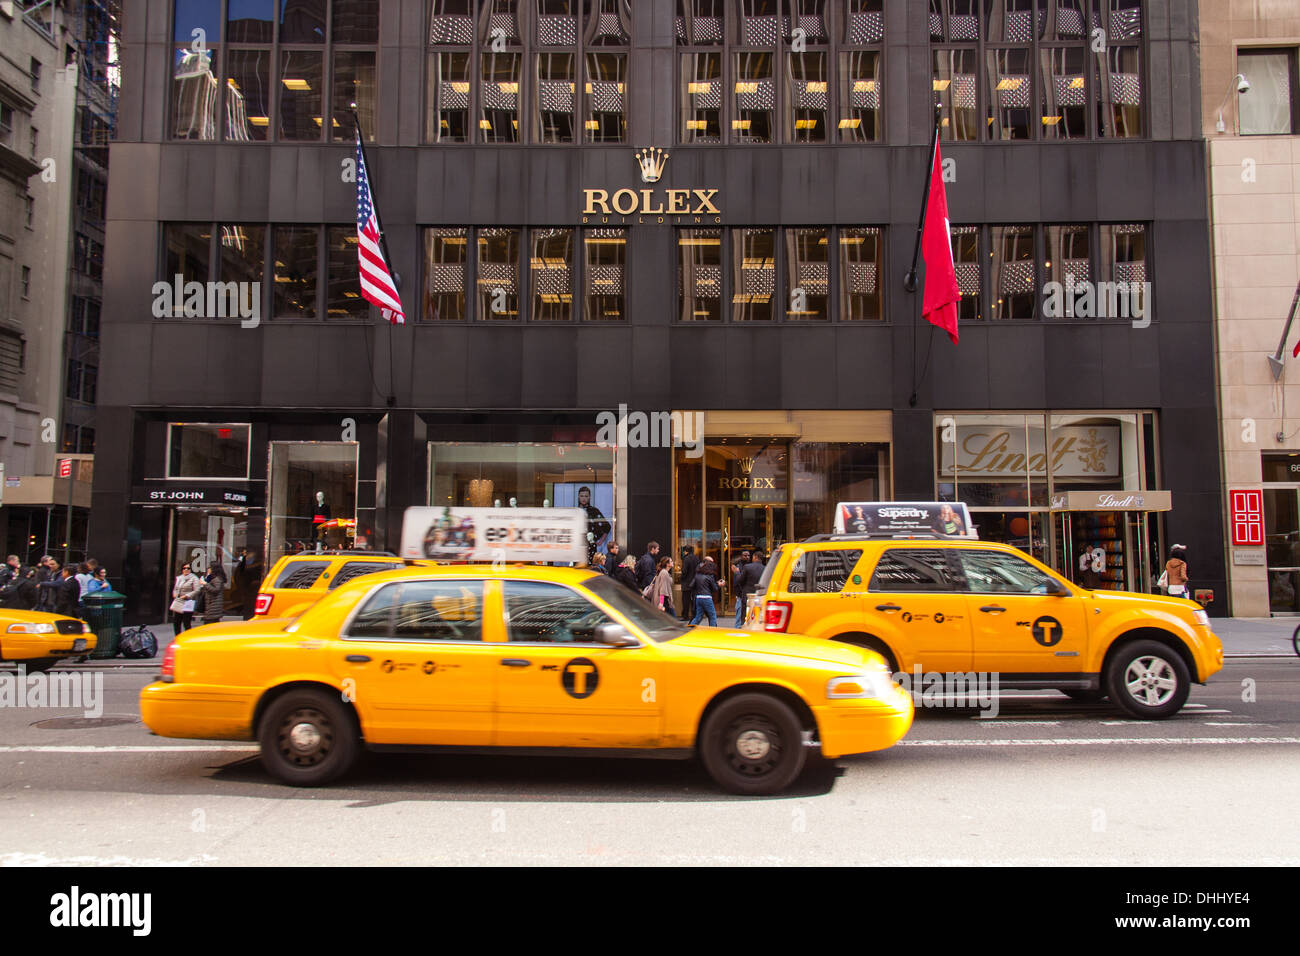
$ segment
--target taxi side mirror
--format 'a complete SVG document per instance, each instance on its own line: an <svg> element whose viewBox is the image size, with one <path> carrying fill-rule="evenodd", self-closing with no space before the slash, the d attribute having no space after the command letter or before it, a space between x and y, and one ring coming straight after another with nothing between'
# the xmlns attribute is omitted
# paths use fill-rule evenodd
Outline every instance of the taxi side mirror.
<svg viewBox="0 0 1300 956"><path fill-rule="evenodd" d="M1047 593L1050 596L1059 596L1057 597L1068 596L1071 594L1070 590L1054 578L1048 578Z"/></svg>
<svg viewBox="0 0 1300 956"><path fill-rule="evenodd" d="M640 646L640 642L622 625L613 622L607 622L596 627L594 633L596 642L617 648Z"/></svg>

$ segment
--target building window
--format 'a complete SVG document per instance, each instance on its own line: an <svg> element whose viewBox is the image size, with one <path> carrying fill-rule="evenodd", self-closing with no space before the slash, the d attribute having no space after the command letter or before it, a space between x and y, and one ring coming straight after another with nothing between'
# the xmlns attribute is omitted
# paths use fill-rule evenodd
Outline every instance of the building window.
<svg viewBox="0 0 1300 956"><path fill-rule="evenodd" d="M583 233L583 245L584 319L601 321L620 320L626 317L626 290L625 281L627 232L622 229L589 229Z"/></svg>
<svg viewBox="0 0 1300 956"><path fill-rule="evenodd" d="M427 228L424 234L425 262L422 319L427 321L460 320L465 318L466 298L465 291L468 285L467 258L468 253L467 230L463 228Z"/></svg>
<svg viewBox="0 0 1300 956"><path fill-rule="evenodd" d="M477 318L485 320L513 320L519 317L520 300L518 278L519 274L520 230L505 228L479 229L477 236L477 259L478 307Z"/></svg>
<svg viewBox="0 0 1300 956"><path fill-rule="evenodd" d="M732 321L769 321L773 319L773 304L776 293L775 229L749 228L733 230L732 242Z"/></svg>
<svg viewBox="0 0 1300 956"><path fill-rule="evenodd" d="M682 321L721 321L723 295L722 230L686 230L678 230L678 286L679 316Z"/></svg>
<svg viewBox="0 0 1300 956"><path fill-rule="evenodd" d="M1142 0L972 0L930 0L930 29L933 52L933 85L941 104L941 135L948 140L1070 139L1088 137L1137 137L1143 135L1142 82Z"/></svg>
<svg viewBox="0 0 1300 956"><path fill-rule="evenodd" d="M42 63L33 56L30 60L31 91L40 93L40 86Z"/></svg>
<svg viewBox="0 0 1300 956"><path fill-rule="evenodd" d="M631 14L628 0L523 0L432 0L427 62L426 142L522 142L557 143L626 141L627 54L616 49L630 47Z"/></svg>
<svg viewBox="0 0 1300 956"><path fill-rule="evenodd" d="M24 203L25 209L24 213L25 227L28 229L34 229L34 220L35 198L30 194L24 196Z"/></svg>
<svg viewBox="0 0 1300 956"><path fill-rule="evenodd" d="M983 281L982 274L984 258L980 256L980 226L951 226L951 243L960 296L958 307L959 321L977 321L983 319L982 300Z"/></svg>
<svg viewBox="0 0 1300 956"><path fill-rule="evenodd" d="M20 272L20 290L21 298L25 300L30 299L31 269L27 266L22 266Z"/></svg>
<svg viewBox="0 0 1300 956"><path fill-rule="evenodd" d="M880 282L883 271L883 253L882 230L876 227L839 229L840 269L839 279L841 294L840 318L847 321L868 320L878 321L884 319Z"/></svg>
<svg viewBox="0 0 1300 956"><path fill-rule="evenodd" d="M221 0L175 0L169 128L174 139L216 140L219 116L223 139L240 142L266 140L349 141L354 137L353 102L370 141L374 139L379 0L302 0L282 3L277 17L277 0L228 0L226 21L221 23Z"/></svg>
<svg viewBox="0 0 1300 956"><path fill-rule="evenodd" d="M839 120L837 126L841 141L870 142L882 140L881 111L883 42L884 38L883 0L846 0L842 43L844 52L839 53Z"/></svg>
<svg viewBox="0 0 1300 956"><path fill-rule="evenodd" d="M268 560L273 562L286 553L355 547L357 521L357 473L358 445L354 442L270 442L268 497Z"/></svg>
<svg viewBox="0 0 1300 956"><path fill-rule="evenodd" d="M13 108L0 102L0 146L5 146L12 147L14 119L15 114Z"/></svg>
<svg viewBox="0 0 1300 956"><path fill-rule="evenodd" d="M1147 266L1147 227L1142 224L1119 224L1100 226L1100 253L1097 309L1105 308L1105 313L1098 312L1098 317L1122 319L1148 318L1150 305Z"/></svg>
<svg viewBox="0 0 1300 956"><path fill-rule="evenodd" d="M1237 98L1240 133L1244 135L1294 134L1300 126L1297 122L1297 104L1300 98L1297 94L1297 49L1284 49L1239 49L1237 53L1238 70L1250 83L1250 92Z"/></svg>
<svg viewBox="0 0 1300 956"><path fill-rule="evenodd" d="M788 228L783 231L789 287L786 314L787 320L829 320L830 287L829 230L824 228Z"/></svg>
<svg viewBox="0 0 1300 956"><path fill-rule="evenodd" d="M212 229L209 224L169 224L164 226L164 280L168 282L178 281L182 284L192 282L207 283L210 278L210 261Z"/></svg>
<svg viewBox="0 0 1300 956"><path fill-rule="evenodd" d="M224 478L247 479L249 472L250 426L246 424L214 424L170 423L168 427L168 460L166 478L194 478L207 479Z"/></svg>
<svg viewBox="0 0 1300 956"><path fill-rule="evenodd" d="M30 143L30 157L34 160L37 156L38 148L39 130L34 126L29 127Z"/></svg>
<svg viewBox="0 0 1300 956"><path fill-rule="evenodd" d="M358 262L358 240L355 226L327 226L325 231L327 267L323 274L327 277L326 296L326 315L331 318L368 318L370 305L361 295Z"/></svg>
<svg viewBox="0 0 1300 956"><path fill-rule="evenodd" d="M1046 227L1044 273L1045 279L1044 292L1045 296L1044 315L1050 318L1086 317L1086 310L1077 309L1091 282L1090 228L1086 225L1053 225ZM1052 301L1052 296L1061 296L1062 308L1057 309Z"/></svg>
<svg viewBox="0 0 1300 956"><path fill-rule="evenodd" d="M680 112L682 123L680 138L683 143L721 143L722 88L721 55L713 52L684 53L680 58L680 75L681 91Z"/></svg>
<svg viewBox="0 0 1300 956"><path fill-rule="evenodd" d="M1037 294L1034 226L994 226L991 230L992 273L995 286L996 298L992 313L993 319L1031 319L1036 317Z"/></svg>
<svg viewBox="0 0 1300 956"><path fill-rule="evenodd" d="M262 313L261 285L254 287L254 283L262 284L264 271L266 227L259 225L222 224L217 230L218 242L217 248L219 280L224 283L239 283L237 304L250 313L254 308L259 317ZM222 309L228 315L243 314L228 308Z"/></svg>
<svg viewBox="0 0 1300 956"><path fill-rule="evenodd" d="M541 321L567 321L573 317L573 272L572 267L574 232L567 228L542 228L531 230L530 278L532 294L532 308L531 319Z"/></svg>
<svg viewBox="0 0 1300 956"><path fill-rule="evenodd" d="M317 318L317 280L319 257L319 227L275 226L274 232L273 318Z"/></svg>

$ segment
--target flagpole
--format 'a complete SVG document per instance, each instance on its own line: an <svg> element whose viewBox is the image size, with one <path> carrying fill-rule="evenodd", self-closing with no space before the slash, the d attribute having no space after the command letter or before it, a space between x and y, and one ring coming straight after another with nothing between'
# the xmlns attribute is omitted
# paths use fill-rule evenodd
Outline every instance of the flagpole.
<svg viewBox="0 0 1300 956"><path fill-rule="evenodd" d="M396 271L394 262L388 248L377 200L374 196L374 191L371 187L372 210L376 220L382 252L395 286L400 294L401 286L401 275ZM357 104L353 101L350 105L350 112L354 119L358 145L367 171L373 169L365 149L365 137L357 110ZM391 322L388 336L390 373L389 384L389 393L386 404L391 408L397 403L394 388L394 377L392 335ZM373 188L373 179L369 180Z"/></svg>
<svg viewBox="0 0 1300 956"><path fill-rule="evenodd" d="M923 232L931 185L938 131L941 118L942 106L941 101L936 101L927 157L925 181L917 227L911 266L904 280L904 288L910 293L915 293L917 286L917 265L921 248ZM912 390L909 400L909 407L916 407L918 386L916 368L917 342L917 328L916 315L914 311L912 346Z"/></svg>

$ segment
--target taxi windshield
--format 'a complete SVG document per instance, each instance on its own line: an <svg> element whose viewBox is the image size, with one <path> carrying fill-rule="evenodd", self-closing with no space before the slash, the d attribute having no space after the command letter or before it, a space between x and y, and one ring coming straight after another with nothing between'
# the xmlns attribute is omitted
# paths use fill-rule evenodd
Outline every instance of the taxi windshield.
<svg viewBox="0 0 1300 956"><path fill-rule="evenodd" d="M690 628L671 616L654 608L624 585L599 574L582 582L582 586L594 593L630 620L648 636L657 642L667 641L686 633Z"/></svg>

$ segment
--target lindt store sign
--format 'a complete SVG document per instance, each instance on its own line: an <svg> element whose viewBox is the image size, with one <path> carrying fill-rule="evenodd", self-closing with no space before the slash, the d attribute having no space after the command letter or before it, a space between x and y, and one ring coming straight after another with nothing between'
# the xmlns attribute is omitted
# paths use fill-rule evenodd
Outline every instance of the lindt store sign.
<svg viewBox="0 0 1300 956"><path fill-rule="evenodd" d="M954 470L962 478L1014 479L1026 475L1047 477L1049 466L1052 476L1068 478L1116 478L1120 476L1121 428L1113 426L1067 426L1053 429L1050 449L1046 447L1044 430L994 426L972 426L957 426L954 441L940 443L940 475L953 476Z"/></svg>

